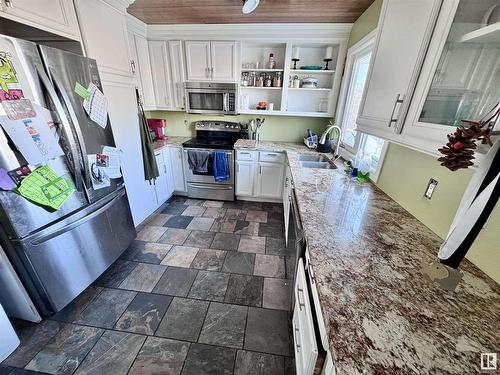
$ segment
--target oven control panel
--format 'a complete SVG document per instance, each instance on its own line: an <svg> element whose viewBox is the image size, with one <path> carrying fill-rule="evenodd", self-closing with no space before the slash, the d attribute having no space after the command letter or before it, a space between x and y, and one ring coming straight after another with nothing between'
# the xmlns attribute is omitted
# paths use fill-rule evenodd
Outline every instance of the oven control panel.
<svg viewBox="0 0 500 375"><path fill-rule="evenodd" d="M196 121L195 124L195 131L215 131L236 132L240 132L241 128L239 123L224 121Z"/></svg>

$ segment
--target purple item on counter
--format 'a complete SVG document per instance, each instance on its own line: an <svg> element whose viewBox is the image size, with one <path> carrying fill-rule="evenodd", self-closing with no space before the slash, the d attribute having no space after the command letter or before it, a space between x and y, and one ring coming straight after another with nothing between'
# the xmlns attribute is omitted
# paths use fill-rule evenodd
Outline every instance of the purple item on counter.
<svg viewBox="0 0 500 375"><path fill-rule="evenodd" d="M15 189L16 185L12 179L8 174L7 171L2 168L0 168L0 189L9 191Z"/></svg>

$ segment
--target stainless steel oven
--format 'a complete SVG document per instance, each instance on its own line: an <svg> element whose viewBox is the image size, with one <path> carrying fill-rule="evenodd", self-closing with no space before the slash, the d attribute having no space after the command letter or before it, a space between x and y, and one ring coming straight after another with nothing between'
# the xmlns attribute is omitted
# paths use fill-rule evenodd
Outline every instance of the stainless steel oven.
<svg viewBox="0 0 500 375"><path fill-rule="evenodd" d="M184 148L184 155L183 159L185 176L187 187L187 192L189 197L205 199L226 200L234 200L234 151L232 150L209 149L195 148ZM212 156L215 151L226 153L228 155L229 169L229 179L220 182L216 181L213 175L212 162ZM196 172L189 167L187 154L189 150L198 151L206 151L210 153L208 160L208 167L207 172L204 173Z"/></svg>
<svg viewBox="0 0 500 375"><path fill-rule="evenodd" d="M185 82L186 110L189 113L216 114L238 114L238 84L234 83L191 82Z"/></svg>

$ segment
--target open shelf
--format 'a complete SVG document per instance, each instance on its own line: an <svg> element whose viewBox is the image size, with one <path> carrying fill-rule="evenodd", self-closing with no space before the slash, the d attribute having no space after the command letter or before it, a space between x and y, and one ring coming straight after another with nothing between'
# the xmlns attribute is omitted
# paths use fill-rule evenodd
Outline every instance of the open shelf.
<svg viewBox="0 0 500 375"><path fill-rule="evenodd" d="M240 89L247 89L264 90L280 90L283 88L281 87L267 87L249 86L240 86Z"/></svg>
<svg viewBox="0 0 500 375"><path fill-rule="evenodd" d="M290 72L292 74L334 74L335 72L335 70L315 70L297 69L291 69Z"/></svg>
<svg viewBox="0 0 500 375"><path fill-rule="evenodd" d="M263 68L255 69L246 68L242 68L241 71L244 72L282 72L285 70L281 69L267 69Z"/></svg>
<svg viewBox="0 0 500 375"><path fill-rule="evenodd" d="M271 111L267 110L240 110L238 114L264 115L269 116L267 115L276 116L290 116L309 117L313 117L328 118L333 116L332 114L324 112L292 112L275 110Z"/></svg>
<svg viewBox="0 0 500 375"><path fill-rule="evenodd" d="M493 43L497 44L500 39L500 22L497 22L490 25L481 28L471 32L464 34L460 39L459 37L458 42L473 43Z"/></svg>
<svg viewBox="0 0 500 375"><path fill-rule="evenodd" d="M331 88L288 88L288 90L293 91L327 91L331 91Z"/></svg>

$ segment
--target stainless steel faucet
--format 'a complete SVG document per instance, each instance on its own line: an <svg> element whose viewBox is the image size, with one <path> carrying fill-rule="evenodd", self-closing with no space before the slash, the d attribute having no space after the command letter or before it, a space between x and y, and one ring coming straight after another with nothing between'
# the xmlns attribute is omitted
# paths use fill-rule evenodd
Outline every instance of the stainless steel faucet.
<svg viewBox="0 0 500 375"><path fill-rule="evenodd" d="M342 135L342 131L340 127L332 124L332 125L327 128L323 133L319 141L320 144L324 144L326 141L327 134L333 129L337 129L338 131L338 137L335 149L335 151L334 155L337 156L338 154L338 150L339 148Z"/></svg>

